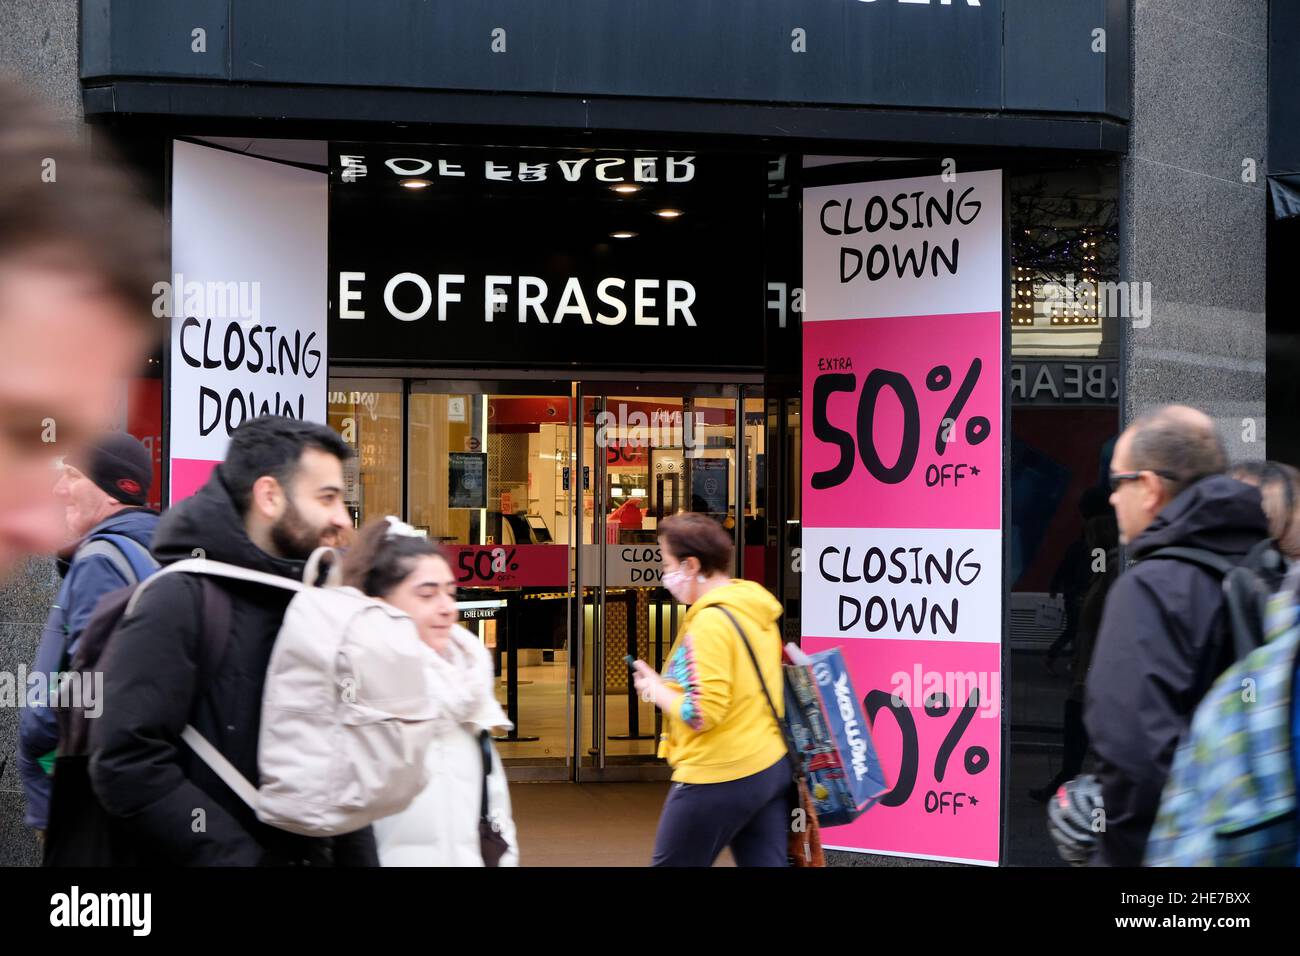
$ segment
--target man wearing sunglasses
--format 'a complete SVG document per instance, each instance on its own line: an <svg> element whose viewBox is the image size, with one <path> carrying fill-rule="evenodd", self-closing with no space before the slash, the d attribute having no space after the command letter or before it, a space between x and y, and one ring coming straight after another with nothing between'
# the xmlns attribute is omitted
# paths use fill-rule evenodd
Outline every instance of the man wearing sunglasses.
<svg viewBox="0 0 1300 956"><path fill-rule="evenodd" d="M1226 619L1221 575L1195 562L1154 553L1167 548L1192 548L1238 563L1269 533L1258 489L1223 475L1229 461L1211 418L1187 406L1166 406L1135 420L1117 441L1110 468L1111 503L1115 510L1121 538L1135 564L1117 579L1107 598L1086 688L1085 719L1102 793L1105 830L1099 833L1093 865L1139 866L1174 753L1196 707L1216 677L1234 661L1234 650Z"/></svg>

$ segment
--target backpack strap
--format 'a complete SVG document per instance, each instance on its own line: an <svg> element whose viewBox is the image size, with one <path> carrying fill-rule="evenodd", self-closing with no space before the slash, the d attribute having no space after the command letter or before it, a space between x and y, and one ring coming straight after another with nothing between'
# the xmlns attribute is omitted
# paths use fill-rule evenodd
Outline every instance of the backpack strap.
<svg viewBox="0 0 1300 956"><path fill-rule="evenodd" d="M490 734L489 730L481 730L479 734L479 743L483 766L480 808L480 822L491 824L489 813L489 798L488 783L492 768Z"/></svg>
<svg viewBox="0 0 1300 956"><path fill-rule="evenodd" d="M94 557L102 557L108 560L128 585L135 583L139 580L134 568L129 560L118 546L103 539L91 539L78 549L74 561Z"/></svg>
<svg viewBox="0 0 1300 956"><path fill-rule="evenodd" d="M181 738L202 761L248 806L256 810L259 804L257 790L220 752L193 725L187 724L181 734Z"/></svg>
<svg viewBox="0 0 1300 956"><path fill-rule="evenodd" d="M1228 629L1233 648L1234 660L1241 660L1258 647L1263 639L1263 605L1268 593L1257 591L1252 585L1253 578L1231 573L1242 564L1205 549L1170 546L1155 550L1141 559L1168 558L1192 564L1221 577L1228 617Z"/></svg>
<svg viewBox="0 0 1300 956"><path fill-rule="evenodd" d="M208 675L214 675L225 654L230 637L232 608L229 596L210 576L201 577L201 596L203 617L200 671Z"/></svg>
<svg viewBox="0 0 1300 956"><path fill-rule="evenodd" d="M150 552L148 546L127 535L114 532L104 532L94 536L95 540L109 541L116 545L131 564L135 573L136 580L143 580L158 569L160 565Z"/></svg>
<svg viewBox="0 0 1300 956"><path fill-rule="evenodd" d="M308 587L302 582L276 575L252 570L228 563L198 558L182 560L165 566L142 582L132 595L125 612L130 615L144 590L165 575L176 573L190 573L257 583L292 591L302 591Z"/></svg>
<svg viewBox="0 0 1300 956"><path fill-rule="evenodd" d="M150 575L159 565L141 544L128 536L109 533L101 533L90 537L77 551L73 558L74 562L83 558L98 556L106 558L128 585L137 583Z"/></svg>
<svg viewBox="0 0 1300 956"><path fill-rule="evenodd" d="M85 541L73 556L73 563L82 558L98 556L106 558L125 582L125 587L131 587L148 578L160 566L146 547L129 536L106 532L93 535ZM66 613L62 623L64 645L59 667L60 671L67 671L72 662L68 641L70 635Z"/></svg>
<svg viewBox="0 0 1300 956"><path fill-rule="evenodd" d="M203 618L199 673L210 677L215 674L225 655L231 633L232 604L229 596L217 582L214 575L205 573L199 576L201 591L201 606ZM187 724L181 734L181 738L191 749L238 797L255 810L258 806L256 788L192 724Z"/></svg>
<svg viewBox="0 0 1300 956"><path fill-rule="evenodd" d="M721 604L712 605L725 614L740 637L748 653L772 715L783 737L792 766L792 773L796 782L802 781L805 776L802 759L785 722L779 716L767 686L757 658L746 634L733 613L725 606Z"/></svg>

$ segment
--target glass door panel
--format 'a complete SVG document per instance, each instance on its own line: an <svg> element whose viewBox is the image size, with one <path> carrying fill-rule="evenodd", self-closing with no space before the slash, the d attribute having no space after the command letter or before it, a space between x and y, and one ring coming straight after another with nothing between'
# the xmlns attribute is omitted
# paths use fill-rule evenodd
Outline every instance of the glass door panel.
<svg viewBox="0 0 1300 956"><path fill-rule="evenodd" d="M687 510L709 514L739 540L737 489L747 486L737 475L737 388L720 386L630 385L585 386L582 399L582 460L589 469L589 486L583 493L581 572L583 622L579 745L583 767L603 770L654 765L663 718L652 704L638 699L624 657L641 658L661 671L684 611L660 585L660 556L655 532L660 520Z"/></svg>
<svg viewBox="0 0 1300 956"><path fill-rule="evenodd" d="M574 428L567 382L543 393L531 382L524 393L511 382L413 382L408 405L407 520L448 550L459 584L462 621L492 652L499 680L498 695L516 728L497 740L506 766L569 766L573 693L569 632L569 602L572 595L570 457Z"/></svg>
<svg viewBox="0 0 1300 956"><path fill-rule="evenodd" d="M328 380L328 423L353 449L356 456L345 465L345 501L356 528L373 518L402 514L403 418L403 382L399 379L334 378Z"/></svg>

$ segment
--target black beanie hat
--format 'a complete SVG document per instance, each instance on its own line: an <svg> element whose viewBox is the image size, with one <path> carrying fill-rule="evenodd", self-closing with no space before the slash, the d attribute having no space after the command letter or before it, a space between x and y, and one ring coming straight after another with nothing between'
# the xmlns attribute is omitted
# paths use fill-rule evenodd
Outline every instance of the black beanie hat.
<svg viewBox="0 0 1300 956"><path fill-rule="evenodd" d="M124 504L142 506L146 504L152 481L152 456L139 441L125 432L108 432L71 463L85 474L91 481L112 498Z"/></svg>

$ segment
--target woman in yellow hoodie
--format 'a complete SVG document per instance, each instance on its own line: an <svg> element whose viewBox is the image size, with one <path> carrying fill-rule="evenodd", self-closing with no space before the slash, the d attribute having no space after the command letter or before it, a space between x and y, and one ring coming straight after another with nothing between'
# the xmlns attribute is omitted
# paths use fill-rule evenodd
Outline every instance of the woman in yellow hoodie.
<svg viewBox="0 0 1300 956"><path fill-rule="evenodd" d="M657 530L663 557L663 584L676 599L689 606L661 677L643 661L635 661L635 684L643 699L652 700L666 715L659 753L673 767L673 782L659 822L652 863L658 866L710 866L725 846L729 846L738 866L786 866L790 819L796 798L786 744L763 688L781 715L784 701L781 667L780 603L761 585L728 577L733 553L731 538L715 521L703 514L681 514L662 521ZM756 662L745 647L747 638Z"/></svg>

